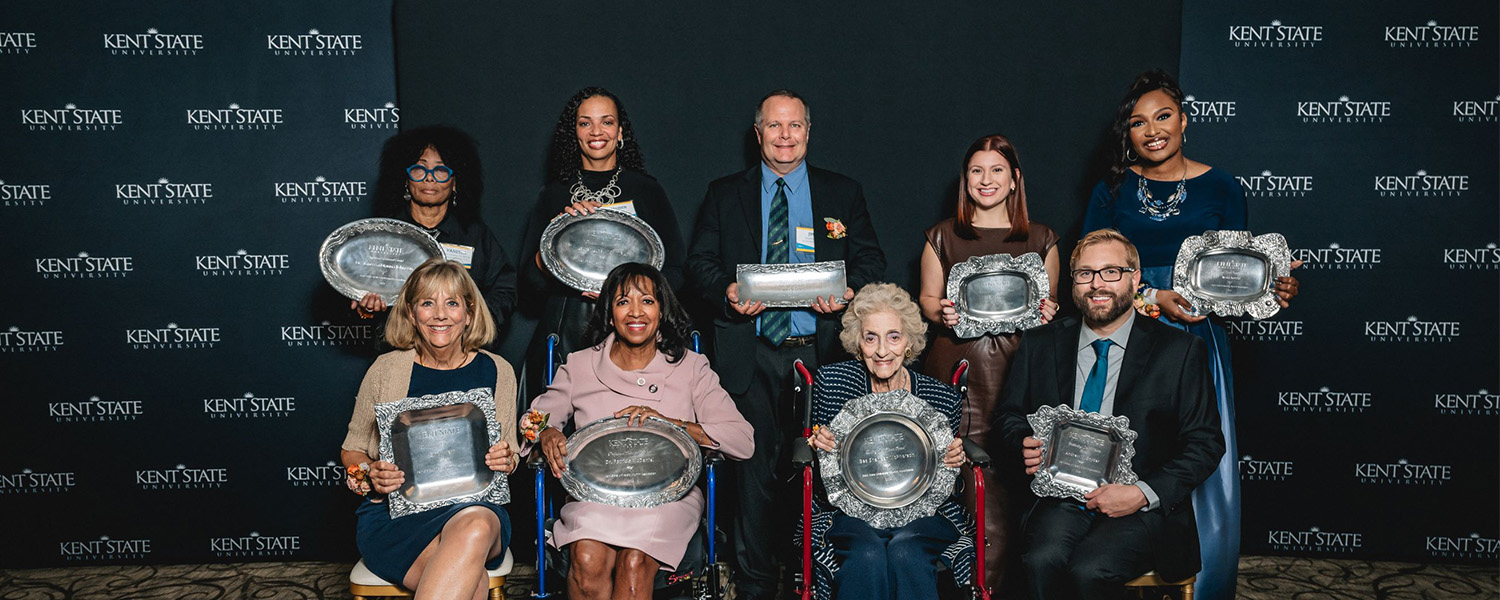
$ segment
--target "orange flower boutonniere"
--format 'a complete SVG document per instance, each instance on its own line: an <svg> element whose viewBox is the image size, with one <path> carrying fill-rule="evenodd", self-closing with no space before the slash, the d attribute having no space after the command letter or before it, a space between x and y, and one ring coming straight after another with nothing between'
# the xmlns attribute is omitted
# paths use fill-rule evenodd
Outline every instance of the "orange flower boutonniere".
<svg viewBox="0 0 1500 600"><path fill-rule="evenodd" d="M830 239L844 239L847 235L847 230L845 226L840 220L829 217L824 217L825 225L828 232L827 237Z"/></svg>

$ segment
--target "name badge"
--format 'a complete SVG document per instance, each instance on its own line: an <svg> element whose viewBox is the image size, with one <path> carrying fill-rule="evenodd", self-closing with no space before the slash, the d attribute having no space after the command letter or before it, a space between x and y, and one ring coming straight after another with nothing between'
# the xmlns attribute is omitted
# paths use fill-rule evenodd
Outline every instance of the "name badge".
<svg viewBox="0 0 1500 600"><path fill-rule="evenodd" d="M795 235L796 241L796 251L800 252L815 253L815 236L813 228L796 227Z"/></svg>
<svg viewBox="0 0 1500 600"><path fill-rule="evenodd" d="M467 269L471 268L474 252L474 247L470 246L455 244L441 243L445 260L459 262Z"/></svg>
<svg viewBox="0 0 1500 600"><path fill-rule="evenodd" d="M627 201L602 205L598 208L603 209L613 210L634 216L638 216L634 205L633 201Z"/></svg>

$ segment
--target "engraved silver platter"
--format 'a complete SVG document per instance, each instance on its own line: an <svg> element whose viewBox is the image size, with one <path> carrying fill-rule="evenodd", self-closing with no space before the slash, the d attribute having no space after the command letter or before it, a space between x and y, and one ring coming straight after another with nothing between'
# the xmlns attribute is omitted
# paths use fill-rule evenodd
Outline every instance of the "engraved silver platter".
<svg viewBox="0 0 1500 600"><path fill-rule="evenodd" d="M1039 254L1032 252L1013 257L1010 253L971 257L966 261L952 265L947 280L947 298L954 301L959 320L954 328L955 336L962 338L973 338L988 334L1009 333L1042 325L1041 301L1049 294L1049 282L1043 260Z"/></svg>
<svg viewBox="0 0 1500 600"><path fill-rule="evenodd" d="M380 459L394 464L405 473L405 481L399 489L388 496L389 511L393 518L460 503L482 501L505 505L511 499L506 474L490 470L483 460L488 449L500 440L501 430L496 420L493 394L489 387L416 397L374 405L380 440Z"/></svg>
<svg viewBox="0 0 1500 600"><path fill-rule="evenodd" d="M1138 434L1130 429L1128 416L1107 416L1094 412L1087 412L1061 404L1057 406L1044 406L1028 417L1035 438L1042 441L1042 460L1030 487L1037 496L1067 498L1084 501L1084 495L1106 483L1133 484L1138 480L1131 463L1135 454L1134 443Z"/></svg>
<svg viewBox="0 0 1500 600"><path fill-rule="evenodd" d="M740 298L747 302L763 302L769 308L806 308L818 298L833 295L837 303L842 303L847 284L844 260L807 263L777 264L738 264L736 272Z"/></svg>
<svg viewBox="0 0 1500 600"><path fill-rule="evenodd" d="M1274 290L1276 278L1289 275L1291 258L1290 250L1284 237L1279 232L1254 236L1248 231L1211 231L1188 237L1181 246L1173 268L1172 288L1183 296L1201 315L1210 313L1226 316L1248 315L1255 320L1269 318L1280 310Z"/></svg>
<svg viewBox="0 0 1500 600"><path fill-rule="evenodd" d="M665 255L664 246L658 234L644 221L633 215L615 210L600 210L588 215L560 215L552 220L542 234L540 243L542 264L564 284L580 291L599 293L604 280L613 269L621 264L632 262L648 264L658 269L663 268Z"/></svg>
<svg viewBox="0 0 1500 600"><path fill-rule="evenodd" d="M878 528L895 528L932 514L953 491L958 469L943 466L943 455L954 438L947 418L927 403L903 389L866 395L847 402L828 426L838 442L837 452L818 450L819 468L829 502L851 517L859 518Z"/></svg>
<svg viewBox="0 0 1500 600"><path fill-rule="evenodd" d="M695 484L702 466L702 455L698 445L685 430L663 419L649 417L637 425L630 425L628 417L602 419L578 429L567 439L567 469L562 473L561 484L575 499L629 508L647 508L674 502L688 493Z"/></svg>
<svg viewBox="0 0 1500 600"><path fill-rule="evenodd" d="M428 259L444 257L440 244L419 227L396 219L368 218L345 224L328 235L319 249L319 264L324 277L337 292L358 301L368 293L376 293L389 305L394 303L396 296L412 271Z"/></svg>

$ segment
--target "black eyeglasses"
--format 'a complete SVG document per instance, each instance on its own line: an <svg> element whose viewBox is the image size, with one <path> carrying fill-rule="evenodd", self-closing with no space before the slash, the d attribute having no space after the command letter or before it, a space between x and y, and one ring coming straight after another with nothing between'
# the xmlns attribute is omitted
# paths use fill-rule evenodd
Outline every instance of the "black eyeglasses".
<svg viewBox="0 0 1500 600"><path fill-rule="evenodd" d="M1080 269L1072 271L1072 277L1075 284L1088 284L1092 282L1096 276L1105 282L1117 282L1121 280L1125 274L1137 271L1139 269L1128 267L1106 267L1102 269Z"/></svg>
<svg viewBox="0 0 1500 600"><path fill-rule="evenodd" d="M436 183L444 183L450 180L453 173L452 169L446 166L437 166L432 168L428 168L419 164L414 164L406 169L409 179L414 182L420 182L425 180L430 176Z"/></svg>

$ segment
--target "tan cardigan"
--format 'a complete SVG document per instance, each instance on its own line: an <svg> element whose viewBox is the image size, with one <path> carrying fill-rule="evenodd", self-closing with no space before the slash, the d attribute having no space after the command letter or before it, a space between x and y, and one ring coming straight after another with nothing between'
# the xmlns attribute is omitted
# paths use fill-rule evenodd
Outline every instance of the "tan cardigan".
<svg viewBox="0 0 1500 600"><path fill-rule="evenodd" d="M379 458L379 441L374 404L397 401L407 397L415 354L415 350L400 350L386 353L378 357L366 374L361 384L342 449L363 452L371 458ZM494 397L496 418L501 429L501 440L510 441L512 448L517 448L516 428L518 421L515 402L517 385L513 369L504 359L487 351L479 350L480 356L492 359L496 363L497 378L494 388Z"/></svg>

